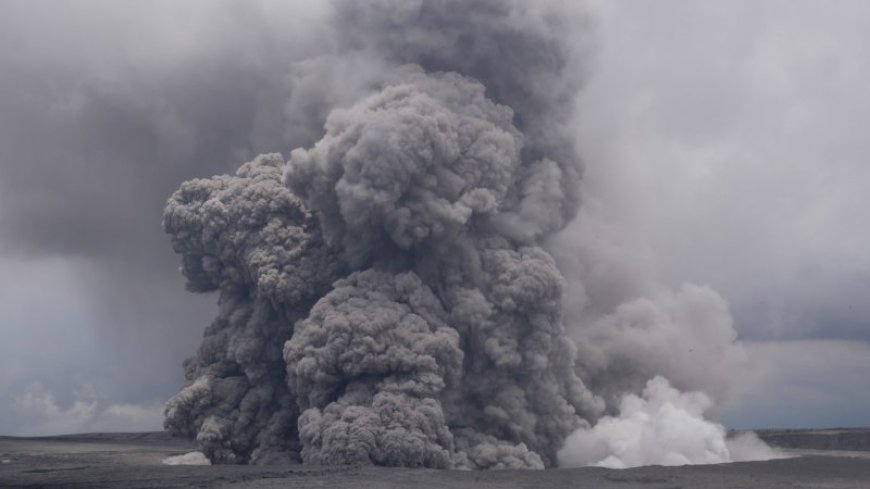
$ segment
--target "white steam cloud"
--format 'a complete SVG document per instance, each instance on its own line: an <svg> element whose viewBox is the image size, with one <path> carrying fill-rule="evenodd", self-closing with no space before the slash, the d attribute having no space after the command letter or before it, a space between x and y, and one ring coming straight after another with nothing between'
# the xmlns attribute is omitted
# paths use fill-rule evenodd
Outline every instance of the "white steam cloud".
<svg viewBox="0 0 870 489"><path fill-rule="evenodd" d="M599 420L595 427L582 429L571 434L558 454L559 466L574 467L592 465L611 468L626 468L647 465L665 465L710 464L749 460L779 458L783 456L767 446L750 432L731 439L726 438L726 429L721 425L704 419L704 413L713 406L711 398L701 392L680 392L672 387L665 378L658 376L648 381L641 396L627 394L622 399L617 417L608 416Z"/></svg>
<svg viewBox="0 0 870 489"><path fill-rule="evenodd" d="M211 465L211 463L207 457L203 453L198 451L190 452L181 455L171 456L162 460L162 463L166 465Z"/></svg>

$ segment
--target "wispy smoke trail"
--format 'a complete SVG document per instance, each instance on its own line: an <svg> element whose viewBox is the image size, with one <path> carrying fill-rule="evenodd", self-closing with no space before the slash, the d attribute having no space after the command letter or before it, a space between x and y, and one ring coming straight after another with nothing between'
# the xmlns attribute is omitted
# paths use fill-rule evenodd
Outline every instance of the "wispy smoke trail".
<svg viewBox="0 0 870 489"><path fill-rule="evenodd" d="M288 103L289 120L299 122L288 137L301 144L286 159L278 154L260 155L233 175L188 181L170 198L163 220L192 292L219 291L219 313L196 355L186 363L187 385L167 405L166 426L172 433L194 437L213 463L265 463L293 460L322 464L365 463L452 468L540 468L557 464L557 453L571 433L584 433L621 394L638 388L655 373L672 374L667 356L685 323L707 318L691 312L696 305L719 307L715 293L690 288L662 304L640 302L603 310L591 323L569 315L582 359L564 326L562 305L566 282L553 257L541 245L564 227L577 215L582 167L568 129L581 74L576 31L583 28L584 16L557 2L428 0L424 1L349 0L334 2L333 24L338 47L334 53L296 63L290 77L294 92ZM713 331L712 344L732 344L730 321L700 331Z"/></svg>

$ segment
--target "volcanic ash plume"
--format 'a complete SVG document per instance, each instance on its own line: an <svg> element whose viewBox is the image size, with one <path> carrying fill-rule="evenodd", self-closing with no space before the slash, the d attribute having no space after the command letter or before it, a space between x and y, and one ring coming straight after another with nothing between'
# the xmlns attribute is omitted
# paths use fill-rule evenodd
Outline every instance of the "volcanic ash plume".
<svg viewBox="0 0 870 489"><path fill-rule="evenodd" d="M286 164L279 154L261 155L234 175L187 182L169 199L164 221L191 291L219 291L220 314L206 332L198 354L186 363L187 386L168 403L166 425L172 433L194 437L213 463L265 463L293 459L322 464L358 463L457 468L543 467L553 465L564 438L602 412L603 402L589 392L574 371L576 352L561 323L563 280L550 255L535 242L563 226L576 212L579 163L560 128L571 92L558 78L569 62L558 40L560 17L510 2L416 2L357 1L336 3L336 22L347 46L343 59L371 58L374 65L392 67L369 80L373 88L355 87L363 94L354 104L329 111L322 138L309 147L293 150ZM343 98L324 95L320 103Z"/></svg>
<svg viewBox="0 0 870 489"><path fill-rule="evenodd" d="M730 360L733 337L727 309L715 293L693 288L651 303L628 295L608 306L585 304L594 314L569 315L582 359L562 323L565 280L542 242L565 227L577 214L581 166L567 129L579 80L573 36L583 19L568 11L569 3L490 0L346 0L333 3L334 51L295 64L287 107L294 147L286 161L280 154L260 155L233 175L186 181L168 202L163 220L192 292L218 291L219 312L195 356L186 362L186 386L167 403L165 427L172 433L193 438L213 463L266 463L293 461L321 464L367 463L448 468L539 468L555 465L566 438L573 433L571 445L600 447L615 422L589 427L626 392L632 392L656 374L673 375L684 389L707 380L671 362L692 322L723 316L690 336L699 349ZM592 300L597 289L595 275L579 277ZM596 396L578 376L580 372L603 397ZM605 255L590 254L592 264Z"/></svg>

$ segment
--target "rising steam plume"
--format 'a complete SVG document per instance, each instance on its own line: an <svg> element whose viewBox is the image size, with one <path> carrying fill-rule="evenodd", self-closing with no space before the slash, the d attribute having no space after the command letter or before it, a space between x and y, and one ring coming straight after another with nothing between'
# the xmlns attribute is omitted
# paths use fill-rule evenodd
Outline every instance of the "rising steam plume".
<svg viewBox="0 0 870 489"><path fill-rule="evenodd" d="M630 370L624 393L660 371L637 374L658 364L627 365L619 357L633 358L631 348L600 331L629 328L621 318L633 313L632 305L596 319L590 333L570 340L562 312L566 281L544 243L577 215L582 166L567 129L581 77L575 35L583 26L583 16L560 3L490 0L348 0L334 2L332 18L336 41L332 53L296 63L292 77L294 91L287 104L293 139L301 144L288 155L262 154L231 175L186 181L167 203L163 221L192 292L219 292L219 310L196 355L185 363L187 385L167 404L165 425L172 433L194 438L211 461L218 463L267 463L298 460L320 464L366 463L447 468L540 468L557 464L557 453L571 433L585 433L619 398L608 380ZM590 360L578 359L578 343Z"/></svg>

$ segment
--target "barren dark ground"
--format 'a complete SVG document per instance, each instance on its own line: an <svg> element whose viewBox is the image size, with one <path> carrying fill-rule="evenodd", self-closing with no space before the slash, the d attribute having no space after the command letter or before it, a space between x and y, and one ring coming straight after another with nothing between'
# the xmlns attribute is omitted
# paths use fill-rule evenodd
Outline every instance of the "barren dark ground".
<svg viewBox="0 0 870 489"><path fill-rule="evenodd" d="M870 430L765 431L760 433L769 442L784 447L797 456L791 459L701 466L667 467L655 466L624 470L593 468L514 471L463 472L457 471L383 468L364 466L320 467L300 466L168 466L160 463L165 457L185 453L194 449L190 442L170 438L163 433L91 434L36 438L0 437L0 487L59 488L172 488L189 487L212 488L242 487L249 488L407 488L548 488L552 487L633 489L744 488L870 488Z"/></svg>

